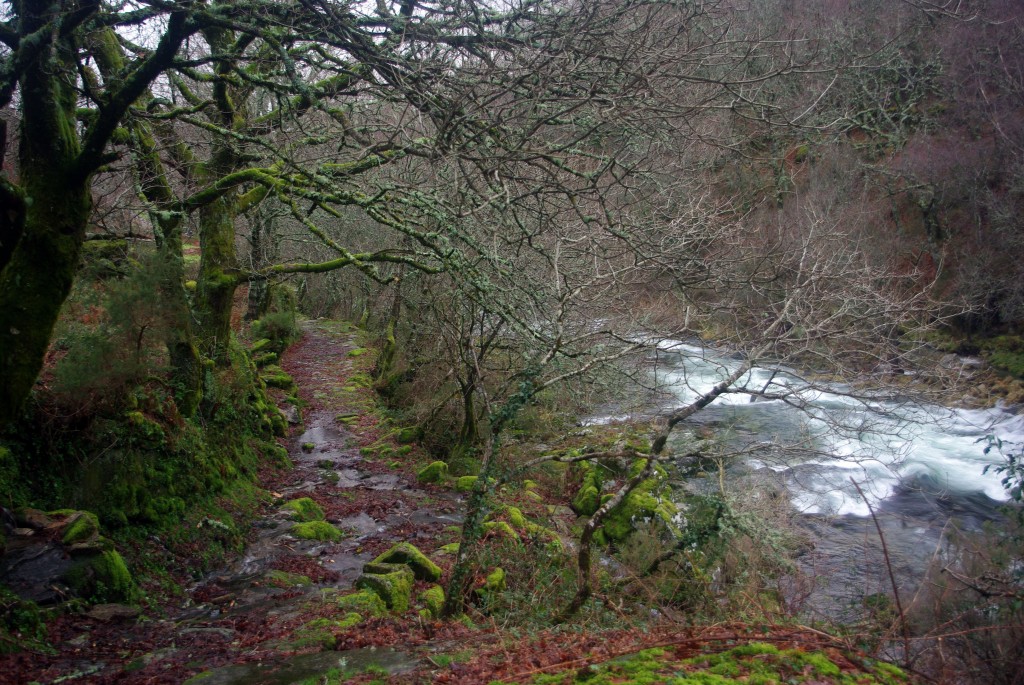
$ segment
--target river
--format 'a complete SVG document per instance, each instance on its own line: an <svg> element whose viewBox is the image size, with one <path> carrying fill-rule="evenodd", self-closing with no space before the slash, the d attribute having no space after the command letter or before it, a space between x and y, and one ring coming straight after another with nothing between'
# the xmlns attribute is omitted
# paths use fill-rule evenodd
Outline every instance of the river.
<svg viewBox="0 0 1024 685"><path fill-rule="evenodd" d="M1024 444L1024 416L1016 406L981 409L948 408L880 395L854 394L850 387L837 384L811 386L787 369L754 369L736 385L759 393L726 393L690 420L690 426L708 425L724 448L739 455L731 459L726 486L754 478L768 487L784 488L797 515L797 521L814 539L814 551L801 557L801 569L816 580L814 592L808 591L807 609L837 618L851 618L867 595L890 590L868 502L879 517L902 593L912 594L920 584L931 558L945 549L943 532L954 528L976 532L988 521L1000 520L999 505L1008 499L997 473L984 467L1006 463L996 449L985 454L986 436L995 436L1010 444ZM670 340L660 345L653 372L658 386L668 392L660 410L683 406L711 389L742 362L723 351ZM861 497L851 479L857 482L866 497Z"/></svg>

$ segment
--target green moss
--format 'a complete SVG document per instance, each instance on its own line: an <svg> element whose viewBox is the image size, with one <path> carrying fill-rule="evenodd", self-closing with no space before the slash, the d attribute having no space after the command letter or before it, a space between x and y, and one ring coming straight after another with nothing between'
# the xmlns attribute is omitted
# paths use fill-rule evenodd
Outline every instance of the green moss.
<svg viewBox="0 0 1024 685"><path fill-rule="evenodd" d="M277 570L271 570L265 574L266 580L272 584L277 586L286 588L291 587L304 587L311 586L312 582L309 577L298 574Z"/></svg>
<svg viewBox="0 0 1024 685"><path fill-rule="evenodd" d="M441 569L412 544L407 542L400 542L374 559L374 563L399 564L407 566L411 569L416 579L432 582L436 582L440 577L442 573Z"/></svg>
<svg viewBox="0 0 1024 685"><path fill-rule="evenodd" d="M369 616L378 617L387 614L387 606L382 598L375 592L371 590L365 589L354 593L342 596L337 598L336 603L339 608Z"/></svg>
<svg viewBox="0 0 1024 685"><path fill-rule="evenodd" d="M324 541L337 541L341 540L343 536L340 530L326 521L319 520L297 523L291 528L290 533L297 538Z"/></svg>
<svg viewBox="0 0 1024 685"><path fill-rule="evenodd" d="M442 483L447 476L448 470L448 464L442 461L435 461L420 470L417 475L417 481L420 483Z"/></svg>
<svg viewBox="0 0 1024 685"><path fill-rule="evenodd" d="M335 632L347 629L361 622L362 617L359 613L351 612L340 620L329 618L319 618L302 625L294 631L290 640L280 645L279 650L290 651L312 647L318 647L323 650L329 650L334 648L337 642Z"/></svg>
<svg viewBox="0 0 1024 685"><path fill-rule="evenodd" d="M265 353L272 349L273 343L269 338L261 338L253 343L250 348L250 352L254 357L259 353Z"/></svg>
<svg viewBox="0 0 1024 685"><path fill-rule="evenodd" d="M422 430L418 427L408 427L400 430L395 437L396 442L403 445L417 441L421 436Z"/></svg>
<svg viewBox="0 0 1024 685"><path fill-rule="evenodd" d="M262 368L260 372L260 377L265 384L269 387L282 389L288 391L294 390L294 380L291 376L278 366L274 365L269 365Z"/></svg>
<svg viewBox="0 0 1024 685"><path fill-rule="evenodd" d="M308 497L305 497L294 500L292 500L283 505L283 508L293 512L293 520L302 522L323 521L325 517L323 510L315 501Z"/></svg>
<svg viewBox="0 0 1024 685"><path fill-rule="evenodd" d="M478 477L473 475L468 475L457 478L455 485L455 489L459 492L470 492L474 487Z"/></svg>
<svg viewBox="0 0 1024 685"><path fill-rule="evenodd" d="M773 646L763 643L750 643L718 654L702 655L680 660L660 648L644 650L576 671L538 675L527 681L536 685L568 685L573 682L585 682L591 685L611 685L615 683L626 683L676 685L761 685L828 683L847 685L879 685L907 681L899 669L879 664L874 671L844 673L825 653L796 650L781 652ZM891 680L888 668L899 674Z"/></svg>
<svg viewBox="0 0 1024 685"><path fill-rule="evenodd" d="M409 567L399 566L397 570L386 574L365 573L356 580L355 587L372 591L380 597L391 611L398 613L403 613L408 609L411 599L414 577L413 572Z"/></svg>
<svg viewBox="0 0 1024 685"><path fill-rule="evenodd" d="M80 561L65 575L64 580L81 597L94 602L108 602L131 603L138 599L138 591L134 581L121 555L112 549Z"/></svg>
<svg viewBox="0 0 1024 685"><path fill-rule="evenodd" d="M437 550L442 553L454 555L458 553L460 547L460 543L454 542L442 546Z"/></svg>
<svg viewBox="0 0 1024 685"><path fill-rule="evenodd" d="M580 488L570 503L571 508L578 514L584 516L592 516L601 505L601 490L603 486L603 469L598 465L587 462L582 462L580 467L584 473Z"/></svg>
<svg viewBox="0 0 1024 685"><path fill-rule="evenodd" d="M419 600L424 606L430 617L435 618L440 617L443 606L445 602L445 594L443 589L439 585L434 585L420 593Z"/></svg>
<svg viewBox="0 0 1024 685"><path fill-rule="evenodd" d="M66 545L70 545L94 540L99 537L99 522L97 516L91 512L82 511L73 516L69 521L64 531L62 539L62 543Z"/></svg>
<svg viewBox="0 0 1024 685"><path fill-rule="evenodd" d="M490 521L482 524L482 528L485 534L492 534L509 538L518 541L519 537L513 528L505 521Z"/></svg>
<svg viewBox="0 0 1024 685"><path fill-rule="evenodd" d="M349 351L347 355L348 357L353 358L359 357L367 353L369 351L365 348L356 348Z"/></svg>
<svg viewBox="0 0 1024 685"><path fill-rule="evenodd" d="M663 470L656 470L656 476L642 482L615 508L607 516L602 525L600 542L620 542L630 535L638 524L653 520L659 521L670 529L675 530L674 518L677 513L677 508L670 500L660 495L666 476ZM634 463L630 476L634 476L643 468L644 460L638 460ZM612 496L607 495L602 498L602 504Z"/></svg>
<svg viewBox="0 0 1024 685"><path fill-rule="evenodd" d="M507 515L512 526L518 529L524 529L530 524L523 514L521 510L513 506L507 506L504 513Z"/></svg>

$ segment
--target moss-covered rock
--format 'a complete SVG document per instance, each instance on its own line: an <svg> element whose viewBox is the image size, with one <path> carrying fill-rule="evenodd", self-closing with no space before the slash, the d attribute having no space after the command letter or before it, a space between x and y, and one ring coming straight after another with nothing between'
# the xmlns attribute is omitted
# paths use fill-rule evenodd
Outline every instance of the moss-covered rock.
<svg viewBox="0 0 1024 685"><path fill-rule="evenodd" d="M636 487L619 506L609 512L595 538L600 545L610 542L620 542L630 535L638 524L651 521L658 521L675 531L674 519L678 512L676 506L667 498L661 494L667 475L659 466L654 477L646 480ZM644 460L637 460L631 470L630 477L634 476L643 468ZM607 495L602 498L602 504L612 496Z"/></svg>
<svg viewBox="0 0 1024 685"><path fill-rule="evenodd" d="M342 532L336 527L325 521L319 520L297 523L291 528L290 533L297 538L333 542L341 540L343 536Z"/></svg>
<svg viewBox="0 0 1024 685"><path fill-rule="evenodd" d="M363 573L356 581L355 587L372 591L382 599L389 610L398 613L406 612L411 601L414 576L411 568L404 566L398 566L397 570L386 574Z"/></svg>
<svg viewBox="0 0 1024 685"><path fill-rule="evenodd" d="M424 555L420 550L410 543L406 542L400 542L373 560L374 563L395 564L405 565L411 569L416 579L435 583L440 577L442 572L440 568Z"/></svg>
<svg viewBox="0 0 1024 685"><path fill-rule="evenodd" d="M482 529L485 535L491 535L503 537L518 541L519 537L518 533L505 521L489 521L482 524Z"/></svg>
<svg viewBox="0 0 1024 685"><path fill-rule="evenodd" d="M422 433L421 429L418 427L407 427L402 429L396 434L395 439L398 444L403 445L417 441L421 437Z"/></svg>
<svg viewBox="0 0 1024 685"><path fill-rule="evenodd" d="M580 467L583 471L583 477L581 485L571 503L571 507L578 515L587 516L592 516L601 505L601 490L603 486L603 476L601 466L582 461Z"/></svg>
<svg viewBox="0 0 1024 685"><path fill-rule="evenodd" d="M426 466L417 473L417 481L420 483L440 483L444 481L448 473L448 464L442 461L434 461Z"/></svg>
<svg viewBox="0 0 1024 685"><path fill-rule="evenodd" d="M94 602L108 602L133 603L138 597L138 591L134 581L121 555L116 550L109 550L82 559L73 566L64 577L65 581L79 596Z"/></svg>
<svg viewBox="0 0 1024 685"><path fill-rule="evenodd" d="M437 550L441 553L454 555L458 553L460 547L460 543L454 542L442 546Z"/></svg>
<svg viewBox="0 0 1024 685"><path fill-rule="evenodd" d="M308 497L304 497L298 499L292 500L283 505L284 509L291 511L293 520L301 522L323 521L325 517L324 511L315 501Z"/></svg>
<svg viewBox="0 0 1024 685"><path fill-rule="evenodd" d="M470 492L474 487L478 477L474 475L468 475L457 478L455 485L455 490L459 492Z"/></svg>
<svg viewBox="0 0 1024 685"><path fill-rule="evenodd" d="M268 338L261 338L253 343L250 348L250 354L255 358L258 354L269 352L273 346L273 342Z"/></svg>
<svg viewBox="0 0 1024 685"><path fill-rule="evenodd" d="M434 585L420 593L418 598L429 618L436 618L440 617L445 601L445 594L443 589L439 585Z"/></svg>
<svg viewBox="0 0 1024 685"><path fill-rule="evenodd" d="M90 542L98 539L100 534L99 521L96 515L90 512L84 511L73 513L66 522L62 538L62 544L69 545Z"/></svg>
<svg viewBox="0 0 1024 685"><path fill-rule="evenodd" d="M374 590L364 589L351 594L341 596L336 599L336 605L340 608L368 616L378 617L387 614L387 606L383 599Z"/></svg>
<svg viewBox="0 0 1024 685"><path fill-rule="evenodd" d="M265 384L269 387L283 389L283 390L290 391L294 389L294 379L286 372L277 365L269 365L262 368L260 372L260 377Z"/></svg>

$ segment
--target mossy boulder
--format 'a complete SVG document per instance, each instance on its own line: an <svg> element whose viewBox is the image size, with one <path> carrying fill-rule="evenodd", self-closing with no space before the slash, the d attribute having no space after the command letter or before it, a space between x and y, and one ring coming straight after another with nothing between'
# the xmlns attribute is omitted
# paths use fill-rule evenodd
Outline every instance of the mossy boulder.
<svg viewBox="0 0 1024 685"><path fill-rule="evenodd" d="M317 520L297 523L291 528L290 533L295 537L302 539L336 542L342 539L343 535L339 529L327 522L322 520Z"/></svg>
<svg viewBox="0 0 1024 685"><path fill-rule="evenodd" d="M400 542L374 559L372 563L393 564L398 564L410 567L416 579L431 582L435 582L441 577L442 570L435 564L415 546L407 542Z"/></svg>
<svg viewBox="0 0 1024 685"><path fill-rule="evenodd" d="M618 507L609 512L595 538L599 544L606 544L610 542L621 542L629 536L638 524L651 521L659 521L675 532L676 526L674 519L678 513L677 507L667 498L662 496L666 474L660 467L655 471L655 476L644 481L633 490ZM643 466L643 460L638 460L631 470L631 476L636 475ZM602 500L602 504L613 495L606 495Z"/></svg>
<svg viewBox="0 0 1024 685"><path fill-rule="evenodd" d="M267 353L271 351L273 347L273 341L268 338L261 338L253 343L250 349L250 353L254 358L261 353Z"/></svg>
<svg viewBox="0 0 1024 685"><path fill-rule="evenodd" d="M262 368L260 372L260 377L268 387L277 388L289 391L294 390L294 379L286 372L277 365L269 365Z"/></svg>
<svg viewBox="0 0 1024 685"><path fill-rule="evenodd" d="M379 596L390 610L397 613L405 612L409 607L411 601L414 576L412 569L406 566L398 566L394 571L384 574L364 573L356 580L355 588L370 590Z"/></svg>
<svg viewBox="0 0 1024 685"><path fill-rule="evenodd" d="M283 505L284 509L291 511L293 520L301 522L323 521L325 517L324 511L315 501L308 497L305 497L294 500L292 500Z"/></svg>
<svg viewBox="0 0 1024 685"><path fill-rule="evenodd" d="M445 601L445 594L443 589L439 585L434 585L420 593L418 598L421 604L424 606L425 618L436 618L440 617Z"/></svg>
<svg viewBox="0 0 1024 685"><path fill-rule="evenodd" d="M501 537L506 537L510 539L518 541L520 537L513 528L505 521L489 521L482 524L482 528L485 535L493 535Z"/></svg>
<svg viewBox="0 0 1024 685"><path fill-rule="evenodd" d="M396 442L403 445L417 441L421 437L422 433L421 429L418 427L407 427L400 430L395 437Z"/></svg>
<svg viewBox="0 0 1024 685"><path fill-rule="evenodd" d="M339 597L338 597L335 604L341 609L346 609L352 612L358 612L360 615L378 617L387 614L387 606L383 599L374 590L364 589L357 592Z"/></svg>
<svg viewBox="0 0 1024 685"><path fill-rule="evenodd" d="M458 553L460 546L460 542L454 542L441 546L437 551L444 554L449 554L454 555Z"/></svg>
<svg viewBox="0 0 1024 685"><path fill-rule="evenodd" d="M93 602L105 602L132 603L138 599L138 589L121 555L116 550L108 550L82 559L65 574L64 580L79 596Z"/></svg>
<svg viewBox="0 0 1024 685"><path fill-rule="evenodd" d="M100 533L98 516L90 512L82 511L71 515L65 525L62 540L63 545L71 545L96 541L99 537Z"/></svg>
<svg viewBox="0 0 1024 685"><path fill-rule="evenodd" d="M583 477L581 485L571 503L571 507L576 514L583 516L592 516L601 505L601 492L603 485L602 467L588 462L582 462L580 467L583 471Z"/></svg>
<svg viewBox="0 0 1024 685"><path fill-rule="evenodd" d="M427 465L417 473L417 481L420 483L440 483L444 481L448 473L448 464L442 461L436 461Z"/></svg>
<svg viewBox="0 0 1024 685"><path fill-rule="evenodd" d="M455 489L459 492L469 492L473 490L478 477L474 475L466 475L458 478L455 483Z"/></svg>

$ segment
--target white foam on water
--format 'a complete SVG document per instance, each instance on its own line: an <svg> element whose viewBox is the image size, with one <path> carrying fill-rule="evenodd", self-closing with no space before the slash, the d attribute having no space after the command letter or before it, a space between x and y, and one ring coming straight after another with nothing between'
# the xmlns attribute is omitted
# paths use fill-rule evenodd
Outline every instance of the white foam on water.
<svg viewBox="0 0 1024 685"><path fill-rule="evenodd" d="M820 454L785 466L755 458L748 461L751 468L793 473L788 483L795 507L808 513L869 516L869 508L849 479L853 476L873 506L893 495L901 484L921 480L948 492L966 495L979 493L999 502L1009 498L993 468L984 474L985 467L1003 465L1004 459L995 449L985 454L986 436L996 436L1009 444L1024 444L1024 416L1003 407L984 409L952 409L934 405L903 405L884 400L851 396L846 385L812 388L784 370L757 369L745 375L736 385L759 390L767 386L770 393L792 392L790 401L804 404L804 410L778 402L750 402L749 394L729 393L715 399L715 407L749 406L732 414L733 426L742 428L744 420L756 422L760 411L792 411L786 422L801 427L802 435L785 435L772 442L810 442ZM679 341L663 348L679 354L674 364L657 372L657 380L672 391L681 407L692 402L726 378L740 363L710 350ZM762 415L759 430L771 416Z"/></svg>

